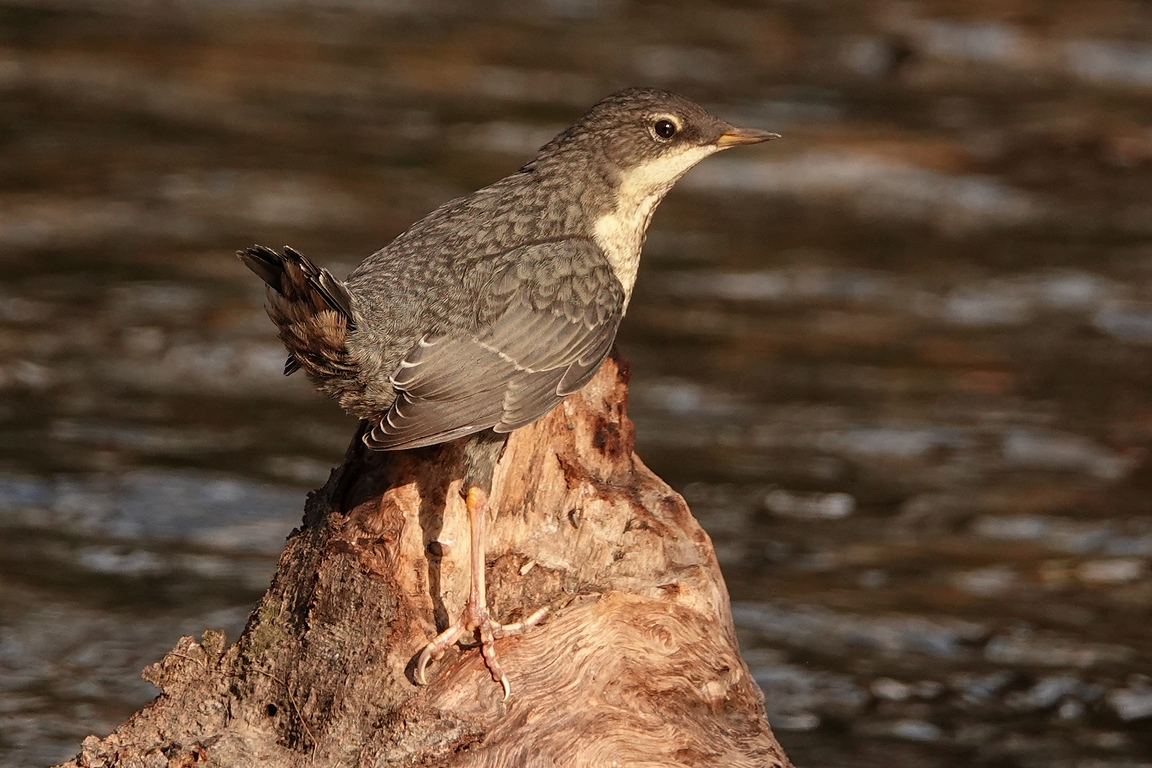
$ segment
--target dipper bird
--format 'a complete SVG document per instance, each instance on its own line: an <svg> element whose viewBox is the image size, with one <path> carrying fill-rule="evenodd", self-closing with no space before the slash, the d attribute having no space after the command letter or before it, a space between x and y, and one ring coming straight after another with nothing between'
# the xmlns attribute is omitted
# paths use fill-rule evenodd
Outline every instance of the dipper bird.
<svg viewBox="0 0 1152 768"><path fill-rule="evenodd" d="M463 615L424 648L415 664L415 679L423 685L427 667L465 634L476 636L489 671L508 697L510 688L495 651L494 640L523 631L544 617L546 608L517 624L501 626L488 615L485 592L484 520L494 469L511 431L534 422L588 382L608 355L631 296L647 227L657 205L684 172L709 155L726 148L778 138L778 134L733 127L686 98L660 90L630 88L608 96L544 146L521 170L469 195L445 203L360 264L343 283L289 247L281 253L258 245L237 254L269 286L267 311L289 353L285 375L303 369L319 391L335 398L346 411L368 422L362 439L371 450L403 450L463 439L463 486L471 533L471 588Z"/></svg>

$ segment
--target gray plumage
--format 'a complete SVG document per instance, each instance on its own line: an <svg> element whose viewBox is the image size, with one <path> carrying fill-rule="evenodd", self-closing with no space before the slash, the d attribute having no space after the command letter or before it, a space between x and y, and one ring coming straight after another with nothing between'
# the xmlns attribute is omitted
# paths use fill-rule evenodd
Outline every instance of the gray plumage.
<svg viewBox="0 0 1152 768"><path fill-rule="evenodd" d="M386 450L422 447L490 429L503 434L538 419L591 378L609 352L630 297L645 230L656 204L686 170L716 149L774 138L773 134L736 129L686 99L660 90L631 89L609 96L545 146L518 172L471 194L442 205L363 262L342 283L290 248L281 253L257 246L238 254L270 287L268 310L290 354L285 374L301 367L321 391L336 398L346 410L372 423L363 440L372 448Z"/></svg>

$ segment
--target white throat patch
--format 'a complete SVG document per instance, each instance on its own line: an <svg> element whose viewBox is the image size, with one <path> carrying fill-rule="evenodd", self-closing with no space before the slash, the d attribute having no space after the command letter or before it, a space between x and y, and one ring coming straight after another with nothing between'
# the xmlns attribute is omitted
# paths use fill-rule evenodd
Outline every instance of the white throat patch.
<svg viewBox="0 0 1152 768"><path fill-rule="evenodd" d="M657 205L681 176L706 157L717 151L718 146L693 146L681 152L664 156L630 170L622 177L616 209L595 221L593 232L594 241L605 253L625 292L625 310L630 299L635 280L646 230Z"/></svg>

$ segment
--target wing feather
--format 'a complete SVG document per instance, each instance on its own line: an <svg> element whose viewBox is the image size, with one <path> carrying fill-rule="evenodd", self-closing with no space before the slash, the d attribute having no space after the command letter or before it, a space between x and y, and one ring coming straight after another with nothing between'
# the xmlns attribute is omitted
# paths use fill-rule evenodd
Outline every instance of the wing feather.
<svg viewBox="0 0 1152 768"><path fill-rule="evenodd" d="M388 412L373 425L365 440L374 449L412 448L439 443L486 429L508 432L537 420L593 377L610 350L623 312L623 290L600 251L589 241L575 239L522 248L515 261L493 281L499 301L491 320L474 333L426 337L411 350L391 377L399 396ZM591 307L577 300L587 296Z"/></svg>

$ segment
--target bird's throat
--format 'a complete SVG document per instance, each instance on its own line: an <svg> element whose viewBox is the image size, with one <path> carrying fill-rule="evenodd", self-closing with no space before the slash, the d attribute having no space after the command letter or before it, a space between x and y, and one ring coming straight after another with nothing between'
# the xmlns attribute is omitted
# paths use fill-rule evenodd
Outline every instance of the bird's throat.
<svg viewBox="0 0 1152 768"><path fill-rule="evenodd" d="M626 310L635 282L642 248L649 223L658 204L680 177L701 160L716 151L716 146L699 146L685 149L681 152L660 157L629 170L621 175L614 208L596 220L593 229L593 239L606 255L624 290Z"/></svg>

